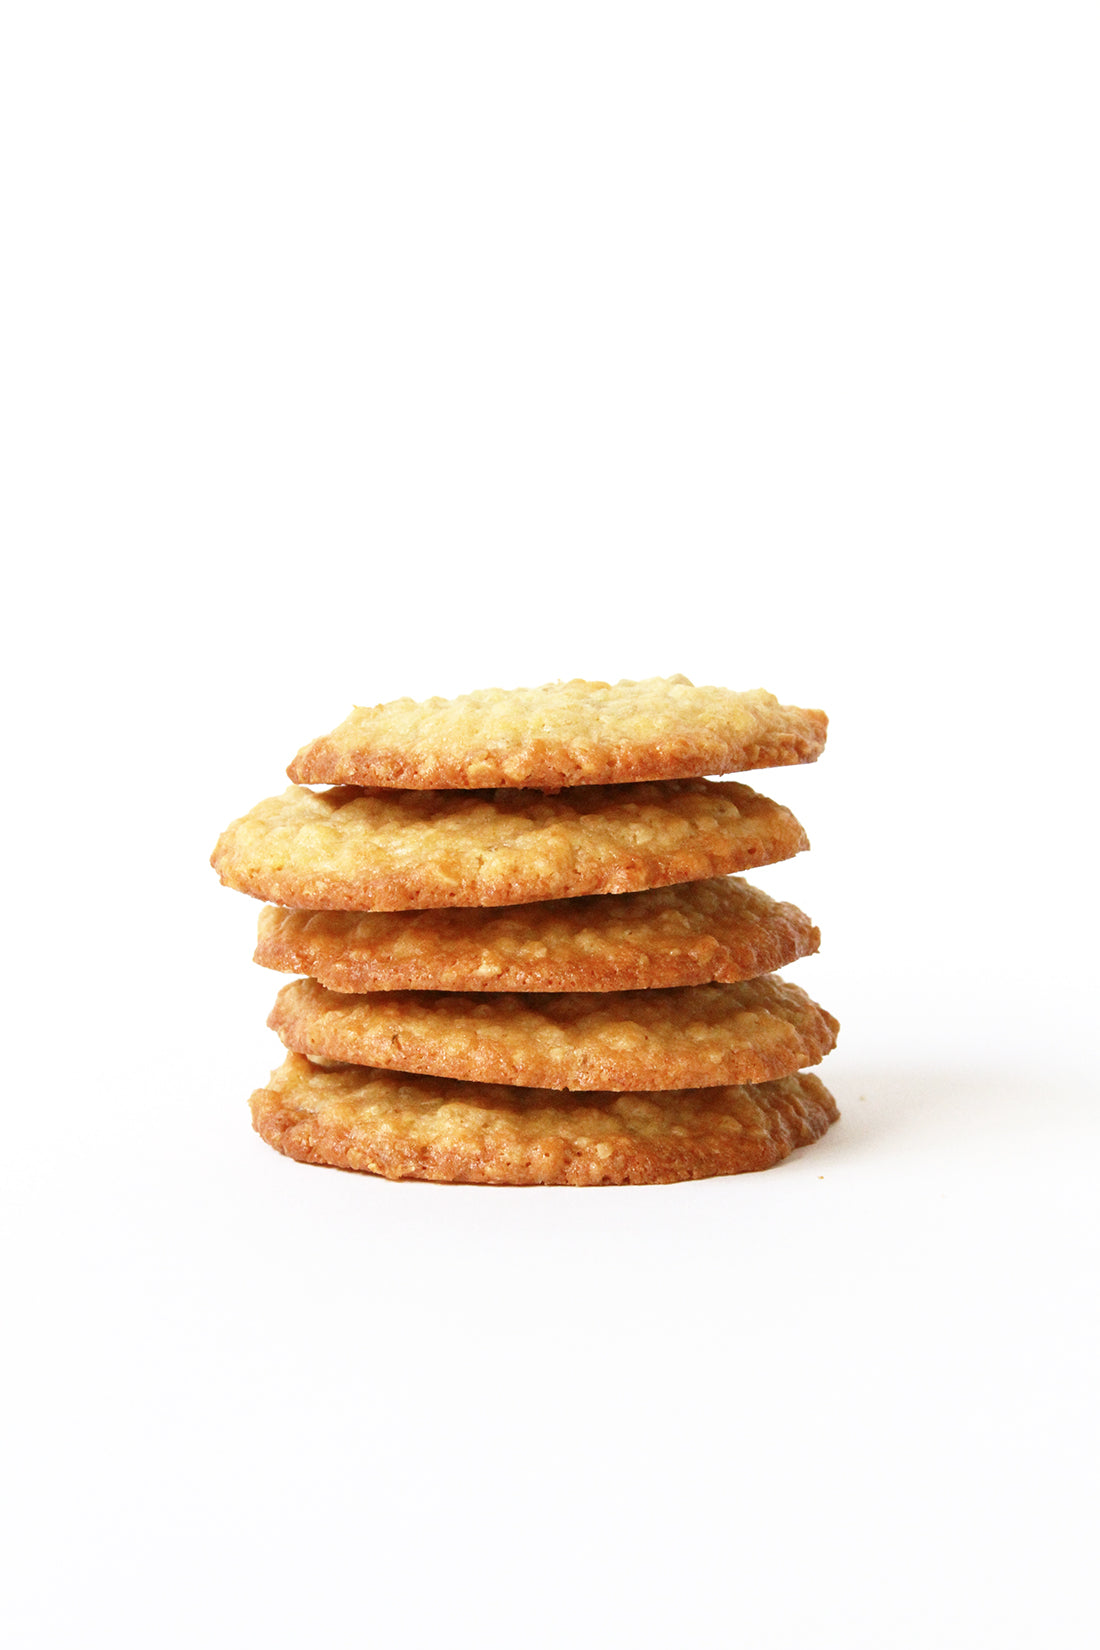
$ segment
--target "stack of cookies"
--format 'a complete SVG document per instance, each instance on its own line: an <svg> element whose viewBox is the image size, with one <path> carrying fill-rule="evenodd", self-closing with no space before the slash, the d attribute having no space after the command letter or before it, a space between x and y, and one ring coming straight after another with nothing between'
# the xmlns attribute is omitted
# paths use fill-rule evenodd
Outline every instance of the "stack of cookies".
<svg viewBox="0 0 1100 1650"><path fill-rule="evenodd" d="M335 731L303 748L287 771L295 786L231 824L211 858L224 884L263 900L256 961L302 977L281 989L269 1022L291 1052L251 1102L254 1126L266 1141L292 1158L399 1178L503 1184L615 1184L668 1182L765 1168L821 1135L838 1114L828 1090L808 1071L834 1047L838 1022L775 971L818 949L819 932L799 909L773 900L734 873L790 857L809 845L793 814L739 782L700 777L815 760L825 744L825 714L781 705L771 694L696 687L682 677L612 685L583 681L357 709Z"/></svg>

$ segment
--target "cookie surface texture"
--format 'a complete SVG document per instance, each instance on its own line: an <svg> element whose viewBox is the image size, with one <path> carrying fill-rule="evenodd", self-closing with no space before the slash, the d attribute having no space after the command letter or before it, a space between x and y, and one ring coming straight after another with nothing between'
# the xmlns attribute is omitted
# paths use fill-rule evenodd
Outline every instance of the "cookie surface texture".
<svg viewBox="0 0 1100 1650"><path fill-rule="evenodd" d="M303 747L286 772L296 782L408 788L560 787L685 778L814 761L824 747L828 719L822 711L782 705L769 692L694 686L685 676L615 683L576 680L527 689L477 691L454 699L398 700L371 708L357 707L335 730Z"/></svg>
<svg viewBox="0 0 1100 1650"><path fill-rule="evenodd" d="M441 992L394 992L354 995L336 994L312 980L298 980L282 988L268 1021L287 1047L314 1060L348 1063L476 1081L573 1090L651 1090L759 1082L783 1076L820 1061L835 1044L838 1023L798 987L771 975L741 983L615 993L474 994Z"/></svg>
<svg viewBox="0 0 1100 1650"><path fill-rule="evenodd" d="M401 1179L504 1185L575 1185L661 1184L765 1169L821 1136L839 1116L835 1102L820 1080L807 1072L751 1087L715 1087L677 1092L568 1095L537 1089L501 1088L345 1066L322 1070L294 1053L250 1099L254 1128L268 1144L293 1159Z"/></svg>
<svg viewBox="0 0 1100 1650"><path fill-rule="evenodd" d="M794 905L778 903L740 878L726 877L633 893L589 896L530 905L390 913L312 912L267 906L261 911L255 962L283 972L306 975L340 992L427 989L454 991L604 991L736 981L773 972L818 949L820 932Z"/></svg>
<svg viewBox="0 0 1100 1650"><path fill-rule="evenodd" d="M397 791L343 787L322 793L295 787L258 805L222 833L211 859L224 884L259 898L298 909L387 911L458 906L508 905L592 894L625 892L703 879L785 859L809 846L804 831L790 811L734 781L693 780L668 783L578 787L549 796L529 791Z"/></svg>

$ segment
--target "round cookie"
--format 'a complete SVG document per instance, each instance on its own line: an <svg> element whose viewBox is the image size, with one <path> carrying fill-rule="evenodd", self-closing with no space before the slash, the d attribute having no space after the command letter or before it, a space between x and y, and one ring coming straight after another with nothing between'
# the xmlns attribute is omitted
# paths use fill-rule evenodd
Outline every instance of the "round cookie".
<svg viewBox="0 0 1100 1650"><path fill-rule="evenodd" d="M739 877L723 877L633 893L598 895L501 908L486 907L402 912L311 912L266 905L260 913L255 962L276 970L309 976L338 992L406 990L487 991L607 991L743 980L777 970L818 949L820 933L796 906L777 902Z"/></svg>
<svg viewBox="0 0 1100 1650"><path fill-rule="evenodd" d="M437 697L420 702L406 698L373 707L356 707L335 730L303 747L288 768L288 776L296 782L423 788L534 787L549 791L568 786L685 778L814 761L824 747L828 719L822 711L781 705L771 693L694 686L687 677L679 676L616 683L576 680L514 690L486 689L448 700Z"/></svg>
<svg viewBox="0 0 1100 1650"><path fill-rule="evenodd" d="M288 1048L312 1058L483 1082L578 1090L646 1090L752 1083L778 1078L820 1061L834 1046L839 1023L796 986L772 975L740 983L611 993L488 994L436 992L334 993L311 979L283 986L268 1021Z"/></svg>
<svg viewBox="0 0 1100 1650"><path fill-rule="evenodd" d="M295 787L258 805L223 831L211 859L223 883L259 898L300 909L386 911L457 906L510 905L589 894L626 892L707 878L785 859L809 846L803 829L788 810L736 782L692 780L666 783L579 787L552 795L523 790L431 791L340 788L321 793Z"/></svg>
<svg viewBox="0 0 1100 1650"><path fill-rule="evenodd" d="M250 1100L254 1128L268 1144L293 1159L401 1179L504 1185L597 1185L658 1184L762 1170L820 1137L838 1116L837 1104L819 1079L808 1072L753 1086L713 1087L675 1092L565 1095L553 1091L488 1086L346 1066L322 1069L293 1053Z"/></svg>

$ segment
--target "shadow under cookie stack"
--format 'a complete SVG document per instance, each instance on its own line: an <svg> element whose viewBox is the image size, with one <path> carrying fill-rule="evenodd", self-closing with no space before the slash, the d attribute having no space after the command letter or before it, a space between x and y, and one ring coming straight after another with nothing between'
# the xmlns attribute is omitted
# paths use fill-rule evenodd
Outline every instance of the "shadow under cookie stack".
<svg viewBox="0 0 1100 1650"><path fill-rule="evenodd" d="M789 858L810 845L793 814L739 782L700 777L816 760L825 743L825 714L782 705L768 692L737 693L673 678L615 684L582 681L356 709L335 731L303 748L287 771L296 784L228 826L211 857L223 883L264 901L255 961L302 977L280 990L269 1022L291 1052L251 1101L254 1126L267 1143L294 1159L397 1178L513 1185L659 1184L766 1168L822 1135L839 1114L831 1095L809 1071L836 1044L837 1021L775 971L818 949L819 932L799 909L772 899L734 873Z"/></svg>

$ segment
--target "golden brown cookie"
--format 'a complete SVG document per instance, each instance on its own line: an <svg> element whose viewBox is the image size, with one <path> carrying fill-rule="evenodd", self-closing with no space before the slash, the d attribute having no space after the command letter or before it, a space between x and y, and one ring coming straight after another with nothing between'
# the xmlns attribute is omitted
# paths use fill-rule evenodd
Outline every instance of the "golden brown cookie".
<svg viewBox="0 0 1100 1650"><path fill-rule="evenodd" d="M250 1098L254 1127L268 1144L293 1159L401 1179L505 1185L611 1185L668 1183L765 1169L822 1135L839 1114L833 1098L818 1078L806 1072L753 1086L717 1087L653 1093L580 1094L466 1083L345 1065L323 1070L293 1053Z"/></svg>
<svg viewBox="0 0 1100 1650"><path fill-rule="evenodd" d="M588 896L519 906L397 912L310 912L265 905L260 914L255 962L283 972L307 975L338 992L436 989L450 991L604 991L736 981L771 972L817 950L820 936L808 917L794 906L777 902L739 877L724 877L633 893Z"/></svg>
<svg viewBox="0 0 1100 1650"><path fill-rule="evenodd" d="M533 791L402 791L344 788L319 793L295 787L256 806L222 833L211 859L224 884L262 899L301 909L386 911L457 906L508 905L598 893L618 893L702 879L788 858L809 845L801 826L788 810L736 782L691 781L577 788L550 797Z"/></svg>
<svg viewBox="0 0 1100 1650"><path fill-rule="evenodd" d="M741 983L610 993L491 994L434 992L393 992L353 995L335 993L309 979L283 986L268 1021L288 1048L312 1058L485 1082L580 1090L646 1090L766 1081L819 1062L835 1044L838 1023L796 986L772 975Z"/></svg>
<svg viewBox="0 0 1100 1650"><path fill-rule="evenodd" d="M814 761L825 745L827 718L822 711L782 705L766 691L736 692L718 687L696 687L684 676L615 683L577 680L515 690L487 689L448 700L437 697L420 702L407 698L369 708L357 706L338 728L302 748L286 772L295 782L421 788L535 787L550 791L566 786L684 778Z"/></svg>

